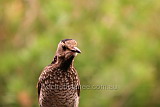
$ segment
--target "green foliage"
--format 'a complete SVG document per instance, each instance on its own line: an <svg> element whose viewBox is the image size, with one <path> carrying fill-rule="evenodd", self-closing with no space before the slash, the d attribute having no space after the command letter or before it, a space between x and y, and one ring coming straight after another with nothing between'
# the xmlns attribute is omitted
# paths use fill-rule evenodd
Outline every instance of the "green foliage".
<svg viewBox="0 0 160 107"><path fill-rule="evenodd" d="M45 66L51 63L59 41L66 38L71 38L77 40L79 47L82 51L82 54L78 55L75 60L75 65L78 71L82 85L118 85L118 90L92 90L94 89L87 90L81 89L80 107L136 107L159 107L160 105L159 98L160 100L160 88L159 84L160 80L160 24L160 16L159 12L160 2L157 0L133 0L135 1L127 0L72 0L68 1L62 0L52 0L48 1L28 0L23 1L21 0L1 0L0 3L0 60L0 107L37 107L38 105L36 84L39 76Z"/></svg>

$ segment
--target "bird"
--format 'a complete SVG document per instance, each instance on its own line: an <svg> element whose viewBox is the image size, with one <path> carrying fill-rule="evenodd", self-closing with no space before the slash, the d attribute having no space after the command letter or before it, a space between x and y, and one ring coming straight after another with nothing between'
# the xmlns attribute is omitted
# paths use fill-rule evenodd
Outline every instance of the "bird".
<svg viewBox="0 0 160 107"><path fill-rule="evenodd" d="M73 39L64 39L59 42L55 55L51 63L52 64L50 64L44 68L40 75L37 83L38 93L38 98L39 106L42 107L78 107L79 103L80 93L80 80L78 76L78 74L73 64L74 62L74 58L78 55L76 54L81 53L80 49L77 48L77 42Z"/></svg>

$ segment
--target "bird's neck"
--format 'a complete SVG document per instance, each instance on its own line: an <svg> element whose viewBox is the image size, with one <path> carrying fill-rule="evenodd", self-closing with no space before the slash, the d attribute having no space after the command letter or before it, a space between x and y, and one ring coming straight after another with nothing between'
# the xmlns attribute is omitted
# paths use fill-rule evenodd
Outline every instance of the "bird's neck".
<svg viewBox="0 0 160 107"><path fill-rule="evenodd" d="M57 62L58 61L57 63L60 68L64 70L66 70L70 68L71 67L73 67L74 57L74 56L69 57L71 58L58 58Z"/></svg>

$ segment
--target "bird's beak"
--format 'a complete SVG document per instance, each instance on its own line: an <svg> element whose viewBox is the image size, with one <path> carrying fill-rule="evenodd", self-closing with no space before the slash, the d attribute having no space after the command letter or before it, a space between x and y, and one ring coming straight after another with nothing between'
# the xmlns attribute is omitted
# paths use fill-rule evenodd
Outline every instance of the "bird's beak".
<svg viewBox="0 0 160 107"><path fill-rule="evenodd" d="M81 53L80 49L79 49L76 47L74 47L71 51L79 53Z"/></svg>

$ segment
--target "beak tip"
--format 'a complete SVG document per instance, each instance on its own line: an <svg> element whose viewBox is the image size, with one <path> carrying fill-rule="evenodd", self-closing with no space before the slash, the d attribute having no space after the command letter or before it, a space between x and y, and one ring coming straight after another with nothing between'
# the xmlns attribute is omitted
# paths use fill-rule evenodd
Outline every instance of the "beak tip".
<svg viewBox="0 0 160 107"><path fill-rule="evenodd" d="M79 49L76 47L74 47L74 51L78 53L81 53L80 49Z"/></svg>
<svg viewBox="0 0 160 107"><path fill-rule="evenodd" d="M81 54L81 51L78 51L76 52Z"/></svg>

